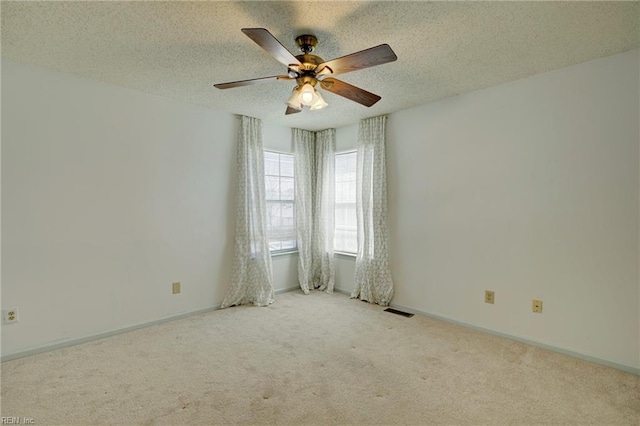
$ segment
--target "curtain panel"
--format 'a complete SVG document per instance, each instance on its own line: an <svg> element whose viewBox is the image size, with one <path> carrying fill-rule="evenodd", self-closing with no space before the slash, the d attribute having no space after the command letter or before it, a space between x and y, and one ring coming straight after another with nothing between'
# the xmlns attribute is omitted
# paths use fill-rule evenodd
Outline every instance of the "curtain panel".
<svg viewBox="0 0 640 426"><path fill-rule="evenodd" d="M309 289L313 287L312 281L313 265L312 249L313 243L314 200L315 184L315 132L293 128L292 133L294 158L296 226L297 234L298 260L298 276L300 287L305 294L309 294Z"/></svg>
<svg viewBox="0 0 640 426"><path fill-rule="evenodd" d="M328 129L316 133L315 160L316 179L314 199L314 209L315 215L313 225L312 251L313 265L312 281L314 287L332 294L335 284L334 241L335 207L335 129Z"/></svg>
<svg viewBox="0 0 640 426"><path fill-rule="evenodd" d="M388 256L387 197L385 149L386 116L381 116L360 121L358 135L357 166L356 178L357 184L356 197L358 244L358 250L355 267L356 271L355 284L351 297L356 298L384 306L388 305L393 295L393 283L389 267Z"/></svg>
<svg viewBox="0 0 640 426"><path fill-rule="evenodd" d="M271 259L266 232L266 212L263 145L262 140L262 123L259 119L242 116L237 147L237 169L238 173L237 184L235 242L231 281L230 286L221 306L223 308L236 305L250 304L265 306L274 302L274 294Z"/></svg>
<svg viewBox="0 0 640 426"><path fill-rule="evenodd" d="M335 129L330 129L320 132L314 132L298 129L292 129L295 160L295 187L297 236L299 253L298 262L298 274L300 287L306 295L310 289L319 289L332 294L335 282L335 269L333 249L335 190Z"/></svg>

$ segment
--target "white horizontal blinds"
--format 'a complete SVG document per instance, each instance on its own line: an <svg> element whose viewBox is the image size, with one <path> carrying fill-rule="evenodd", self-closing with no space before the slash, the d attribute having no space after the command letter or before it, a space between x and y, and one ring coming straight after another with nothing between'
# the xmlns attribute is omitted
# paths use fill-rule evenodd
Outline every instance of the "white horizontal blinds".
<svg viewBox="0 0 640 426"><path fill-rule="evenodd" d="M335 155L335 219L334 250L342 252L357 253L357 226L356 203L356 177L357 151L345 153Z"/></svg>
<svg viewBox="0 0 640 426"><path fill-rule="evenodd" d="M296 250L295 204L294 169L294 160L293 155L264 151L267 218L267 233L270 252L287 251Z"/></svg>

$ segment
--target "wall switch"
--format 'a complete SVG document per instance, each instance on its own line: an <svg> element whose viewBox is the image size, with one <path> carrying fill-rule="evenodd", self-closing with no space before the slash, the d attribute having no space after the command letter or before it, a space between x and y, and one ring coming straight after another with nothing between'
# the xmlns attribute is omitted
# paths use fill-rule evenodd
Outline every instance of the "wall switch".
<svg viewBox="0 0 640 426"><path fill-rule="evenodd" d="M485 293L485 303L494 304L494 291L486 290Z"/></svg>
<svg viewBox="0 0 640 426"><path fill-rule="evenodd" d="M18 309L19 308L15 307L3 311L3 323L6 324L10 324L17 323L19 318L18 317Z"/></svg>
<svg viewBox="0 0 640 426"><path fill-rule="evenodd" d="M179 282L176 282L172 283L172 292L173 294L177 294L181 293L181 283Z"/></svg>
<svg viewBox="0 0 640 426"><path fill-rule="evenodd" d="M535 313L542 313L543 309L543 304L542 300L533 299L532 304L532 311Z"/></svg>

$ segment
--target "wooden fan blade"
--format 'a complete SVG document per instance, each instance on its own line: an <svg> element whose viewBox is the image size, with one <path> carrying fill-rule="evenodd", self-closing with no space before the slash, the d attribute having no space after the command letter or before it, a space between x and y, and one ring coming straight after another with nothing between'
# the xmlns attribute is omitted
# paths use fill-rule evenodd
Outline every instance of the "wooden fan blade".
<svg viewBox="0 0 640 426"><path fill-rule="evenodd" d="M302 111L303 110L297 110L299 109L292 108L288 106L285 112L286 116L287 115L298 113Z"/></svg>
<svg viewBox="0 0 640 426"><path fill-rule="evenodd" d="M320 82L321 86L326 90L361 104L365 106L370 107L380 100L381 97L357 87L333 78L326 78Z"/></svg>
<svg viewBox="0 0 640 426"><path fill-rule="evenodd" d="M261 47L273 56L277 60L281 63L287 66L294 64L297 65L301 65L300 61L291 53L267 30L263 28L243 28L241 31L245 34Z"/></svg>
<svg viewBox="0 0 640 426"><path fill-rule="evenodd" d="M272 76L260 78L231 82L216 84L213 86L219 89L225 89L244 86L275 80L293 79L291 77L284 75L279 75L277 76Z"/></svg>
<svg viewBox="0 0 640 426"><path fill-rule="evenodd" d="M374 47L348 55L325 62L317 66L317 70L322 74L327 73L323 68L329 68L330 72L327 74L336 75L341 74L374 66L383 64L397 60L397 57L391 48L388 44L384 44Z"/></svg>

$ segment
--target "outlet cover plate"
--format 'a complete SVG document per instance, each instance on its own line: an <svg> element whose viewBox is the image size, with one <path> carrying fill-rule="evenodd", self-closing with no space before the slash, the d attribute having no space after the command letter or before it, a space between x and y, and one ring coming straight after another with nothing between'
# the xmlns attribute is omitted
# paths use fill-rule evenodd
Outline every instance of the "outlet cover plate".
<svg viewBox="0 0 640 426"><path fill-rule="evenodd" d="M18 322L19 320L18 313L18 309L19 308L15 307L14 308L10 308L6 310L3 310L2 313L3 324L13 324Z"/></svg>
<svg viewBox="0 0 640 426"><path fill-rule="evenodd" d="M534 299L533 298L532 305L532 311L535 313L542 313L543 309L543 304L542 300Z"/></svg>
<svg viewBox="0 0 640 426"><path fill-rule="evenodd" d="M485 293L485 303L494 304L494 291L486 290Z"/></svg>

